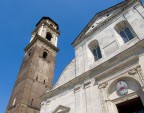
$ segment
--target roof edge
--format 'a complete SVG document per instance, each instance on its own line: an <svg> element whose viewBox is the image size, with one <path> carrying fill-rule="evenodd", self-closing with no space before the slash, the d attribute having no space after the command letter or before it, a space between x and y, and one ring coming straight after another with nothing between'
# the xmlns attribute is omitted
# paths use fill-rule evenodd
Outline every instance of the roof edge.
<svg viewBox="0 0 144 113"><path fill-rule="evenodd" d="M83 35L86 31L86 30L90 28L90 27L93 22L93 20L94 22L96 18L104 14L105 13L109 12L110 11L114 9L112 8L115 8L119 6L120 5L122 5L131 1L132 0L126 0L124 1L123 1L115 5L110 7L95 14L95 15L91 20L84 28L76 38L71 44L71 45L75 47L77 45L76 42L79 38L83 36ZM136 1L140 1L142 0L138 0Z"/></svg>
<svg viewBox="0 0 144 113"><path fill-rule="evenodd" d="M54 20L49 17L45 16L43 16L38 22L36 25L37 27L38 25L42 20L47 19L51 21L57 26L57 30L59 30L59 26Z"/></svg>

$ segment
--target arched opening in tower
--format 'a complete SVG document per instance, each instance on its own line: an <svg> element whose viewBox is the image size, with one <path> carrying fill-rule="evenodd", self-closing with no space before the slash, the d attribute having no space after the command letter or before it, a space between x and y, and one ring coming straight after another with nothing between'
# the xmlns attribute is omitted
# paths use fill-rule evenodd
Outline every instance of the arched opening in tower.
<svg viewBox="0 0 144 113"><path fill-rule="evenodd" d="M51 41L52 35L49 33L47 33L46 38L48 41Z"/></svg>

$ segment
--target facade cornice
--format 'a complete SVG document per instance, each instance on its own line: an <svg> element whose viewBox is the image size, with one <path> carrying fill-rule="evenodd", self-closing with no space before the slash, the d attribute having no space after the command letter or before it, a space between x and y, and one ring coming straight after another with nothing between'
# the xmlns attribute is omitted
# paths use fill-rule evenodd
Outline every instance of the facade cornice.
<svg viewBox="0 0 144 113"><path fill-rule="evenodd" d="M136 2L140 0L133 0L129 1L126 5L125 3L124 6L118 7L116 8L121 8L121 10L114 14L109 17L97 26L89 32L90 33L85 34L86 32L93 23L95 19L96 21L96 18L100 17L99 16L97 17L98 16L94 17L94 20L89 23L85 29L85 31L82 31L82 32L76 39L72 44L75 48L79 43L87 38L89 37L87 36L90 36L96 32L99 32L100 31L102 27L106 26L109 22L113 20L121 14L126 10L136 3Z"/></svg>
<svg viewBox="0 0 144 113"><path fill-rule="evenodd" d="M32 45L38 40L42 41L44 43L49 46L54 50L57 52L60 50L55 46L49 42L49 41L38 35L36 35L34 39L28 44L24 50L25 52L30 48L31 48Z"/></svg>
<svg viewBox="0 0 144 113"><path fill-rule="evenodd" d="M135 53L139 51L137 50L142 51L140 50L144 48L144 39L140 41L131 47L122 52L111 58L105 62L101 64L86 72L85 72L82 74L76 77L70 81L59 87L55 89L53 89L40 97L42 100L46 100L44 99L52 97L59 93L63 91L69 87L73 87L78 84L80 84L80 83L89 79L100 79L100 78L105 76L109 74L112 74L113 70L119 69L120 68L121 71L122 69L120 67L124 66L122 65L126 65L130 62L133 62L135 65L135 62L137 62L139 58L139 56L134 54ZM113 63L115 58L116 60L123 57L124 58L125 58L125 55L129 53L131 53L131 57L124 59L123 63L120 59L118 63L117 64L119 65L115 65L110 68L110 63L107 63L112 61L113 61Z"/></svg>

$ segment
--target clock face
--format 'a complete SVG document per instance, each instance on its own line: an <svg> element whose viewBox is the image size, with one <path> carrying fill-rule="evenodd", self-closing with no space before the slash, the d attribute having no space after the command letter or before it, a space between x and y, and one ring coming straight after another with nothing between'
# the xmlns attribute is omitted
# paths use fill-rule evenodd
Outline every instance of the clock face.
<svg viewBox="0 0 144 113"><path fill-rule="evenodd" d="M126 95L128 92L128 88L127 83L123 81L120 81L118 82L116 88L117 86L117 90L118 94L122 95Z"/></svg>

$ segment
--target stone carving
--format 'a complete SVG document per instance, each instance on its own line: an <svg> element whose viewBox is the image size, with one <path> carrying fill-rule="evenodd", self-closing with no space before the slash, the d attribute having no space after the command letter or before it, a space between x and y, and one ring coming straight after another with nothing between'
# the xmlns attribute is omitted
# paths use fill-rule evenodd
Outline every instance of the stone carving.
<svg viewBox="0 0 144 113"><path fill-rule="evenodd" d="M126 82L124 81L120 81L118 82L116 88L117 86L117 93L123 96L124 94L125 96L128 92L128 87Z"/></svg>
<svg viewBox="0 0 144 113"><path fill-rule="evenodd" d="M134 76L135 75L137 74L144 83L144 77L142 69L140 65L138 66L137 67L133 69L128 72L129 74Z"/></svg>
<svg viewBox="0 0 144 113"><path fill-rule="evenodd" d="M133 75L135 75L137 72L140 76L142 74L142 70L140 65L135 68L129 71L128 74Z"/></svg>
<svg viewBox="0 0 144 113"><path fill-rule="evenodd" d="M137 73L136 70L137 69L133 69L129 71L128 74L133 75L135 75Z"/></svg>
<svg viewBox="0 0 144 113"><path fill-rule="evenodd" d="M107 82L100 84L98 87L99 89L106 88L106 87L108 84L108 82Z"/></svg>
<svg viewBox="0 0 144 113"><path fill-rule="evenodd" d="M137 72L140 74L138 75L142 75L142 69L140 65L138 66L137 67Z"/></svg>

